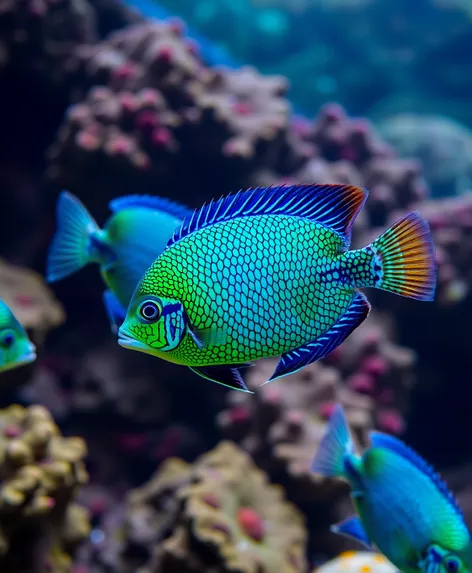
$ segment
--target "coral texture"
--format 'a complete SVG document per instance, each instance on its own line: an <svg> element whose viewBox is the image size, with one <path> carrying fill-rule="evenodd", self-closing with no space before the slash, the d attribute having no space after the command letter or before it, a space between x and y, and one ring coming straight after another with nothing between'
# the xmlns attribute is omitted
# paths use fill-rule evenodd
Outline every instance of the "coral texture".
<svg viewBox="0 0 472 573"><path fill-rule="evenodd" d="M294 573L306 570L305 551L306 535L303 518L297 509L285 500L281 488L269 483L266 475L254 465L251 459L231 442L222 442L215 449L201 457L190 467L177 459L168 460L148 485L130 495L128 502L128 532L135 532L130 540L152 541L153 553L148 564L137 569L140 573L181 571L195 573L199 571L246 573Z"/></svg>
<svg viewBox="0 0 472 573"><path fill-rule="evenodd" d="M86 446L81 438L63 438L46 408L39 406L24 408L17 404L0 411L0 467L2 478L0 493L0 568L6 572L31 571L35 564L42 567L41 571L69 571L72 564L72 557L77 545L89 535L89 525L86 510L73 502L78 489L88 478L83 461L86 454Z"/></svg>

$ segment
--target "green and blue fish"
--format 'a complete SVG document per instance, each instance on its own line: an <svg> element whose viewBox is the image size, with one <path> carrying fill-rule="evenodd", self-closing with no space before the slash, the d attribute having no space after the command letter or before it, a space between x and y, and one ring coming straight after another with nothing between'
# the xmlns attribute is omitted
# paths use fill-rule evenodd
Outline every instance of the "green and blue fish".
<svg viewBox="0 0 472 573"><path fill-rule="evenodd" d="M34 362L36 359L36 350L35 346L30 340L25 329L20 323L8 306L4 302L0 300L0 373L14 369L20 366Z"/></svg>
<svg viewBox="0 0 472 573"><path fill-rule="evenodd" d="M353 501L358 514L333 527L332 531L356 540L371 548L375 545L390 561L404 573L470 573L472 569L472 549L471 538L460 508L444 482L419 455L397 438L378 432L370 432L371 445L360 455L356 454L343 409L337 404L330 419L327 431L320 444L312 465L313 472L326 477L343 477L350 484Z"/></svg>
<svg viewBox="0 0 472 573"><path fill-rule="evenodd" d="M119 331L119 342L123 347L151 354L177 364L186 365L205 378L236 389L248 391L238 370L244 365L265 357L282 356L269 381L290 374L323 357L337 347L362 323L369 313L371 305L359 288L374 287L419 300L433 301L436 281L436 267L431 236L427 222L417 213L410 213L398 221L371 244L361 249L349 250L353 222L365 203L368 193L361 187L339 185L303 185L248 189L211 202L186 219L170 240L165 250L143 275L130 302L125 320Z"/></svg>
<svg viewBox="0 0 472 573"><path fill-rule="evenodd" d="M108 288L103 294L105 306L114 331L124 319L127 307L138 281L151 264L164 249L168 240L184 218L192 213L190 209L161 197L133 195L118 198L109 202L112 214L101 229L78 198L68 192L62 192L59 197L56 209L57 231L53 239L48 256L46 276L49 283L66 277L90 263L99 263L102 277Z"/></svg>

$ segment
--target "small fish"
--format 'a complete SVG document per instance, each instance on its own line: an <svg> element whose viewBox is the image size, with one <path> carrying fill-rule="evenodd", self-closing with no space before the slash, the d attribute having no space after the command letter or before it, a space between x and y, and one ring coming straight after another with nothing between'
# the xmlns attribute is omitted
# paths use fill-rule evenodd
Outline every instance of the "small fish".
<svg viewBox="0 0 472 573"><path fill-rule="evenodd" d="M110 202L110 208L113 213L101 229L78 198L65 190L59 197L56 210L58 228L49 251L46 276L48 282L53 282L68 276L90 263L99 263L102 277L108 287L103 296L108 315L115 331L124 318L129 301L139 280L150 265L164 249L169 238L185 217L193 212L190 209L157 196L147 196L133 195L117 198Z"/></svg>
<svg viewBox="0 0 472 573"><path fill-rule="evenodd" d="M262 358L282 355L270 381L290 374L323 357L341 344L368 315L371 306L359 287L374 287L419 300L433 300L435 291L436 269L431 236L427 222L417 213L407 214L367 247L349 252L352 224L367 199L367 190L347 185L298 185L250 189L211 202L186 219L170 240L165 250L143 275L130 302L126 318L119 331L119 343L124 347L155 355L171 362L188 366L204 378L240 390L247 391L239 370L242 366Z"/></svg>
<svg viewBox="0 0 472 573"><path fill-rule="evenodd" d="M0 300L0 372L5 372L26 364L33 363L36 359L36 347L30 340L24 328L6 304Z"/></svg>
<svg viewBox="0 0 472 573"><path fill-rule="evenodd" d="M472 549L471 538L459 506L443 481L419 455L397 438L378 432L370 432L371 446L361 455L356 454L344 412L341 406L337 404L330 419L327 431L320 444L312 465L312 472L327 477L344 477L350 485L352 497L359 517L354 516L332 527L332 531L354 539L370 548L374 545L397 567L404 573L464 573L472 571Z"/></svg>

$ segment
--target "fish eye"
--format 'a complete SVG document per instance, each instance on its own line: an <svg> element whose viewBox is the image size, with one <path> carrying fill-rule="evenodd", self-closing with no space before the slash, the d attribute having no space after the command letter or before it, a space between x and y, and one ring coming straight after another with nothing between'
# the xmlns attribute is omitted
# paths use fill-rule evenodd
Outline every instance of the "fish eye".
<svg viewBox="0 0 472 573"><path fill-rule="evenodd" d="M0 344L5 348L9 348L14 344L15 340L15 336L13 332L9 331L4 333L3 333L1 337L0 338Z"/></svg>
<svg viewBox="0 0 472 573"><path fill-rule="evenodd" d="M460 563L458 559L454 557L448 557L445 561L445 567L448 573L456 573L459 571L460 567Z"/></svg>
<svg viewBox="0 0 472 573"><path fill-rule="evenodd" d="M139 313L141 317L144 321L149 322L157 321L161 315L162 309L158 303L154 301L144 301L141 305L139 309Z"/></svg>

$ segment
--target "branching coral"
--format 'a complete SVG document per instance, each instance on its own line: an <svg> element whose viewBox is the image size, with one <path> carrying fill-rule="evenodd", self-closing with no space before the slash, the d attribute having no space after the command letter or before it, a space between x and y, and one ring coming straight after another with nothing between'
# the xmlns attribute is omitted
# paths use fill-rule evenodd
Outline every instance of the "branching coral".
<svg viewBox="0 0 472 573"><path fill-rule="evenodd" d="M133 543L147 541L147 545L155 548L150 561L134 571L164 573L174 571L194 573L204 571L215 573L273 573L296 573L306 570L305 549L306 534L302 517L294 507L284 500L282 489L269 483L266 475L254 466L250 458L232 443L223 442L210 452L202 456L191 467L177 460L168 460L150 483L131 495L128 504L128 537L134 530ZM130 545L123 555L130 559Z"/></svg>
<svg viewBox="0 0 472 573"><path fill-rule="evenodd" d="M338 557L316 569L313 573L398 573L397 568L386 559L382 554L364 551L346 551Z"/></svg>
<svg viewBox="0 0 472 573"><path fill-rule="evenodd" d="M79 438L63 438L47 410L40 406L25 408L17 405L0 411L0 471L2 478L0 490L0 568L6 572L29 571L42 563L43 571L70 571L71 557L76 547L90 533L86 510L73 503L78 487L85 483L88 478L83 462L86 452L85 443Z"/></svg>

